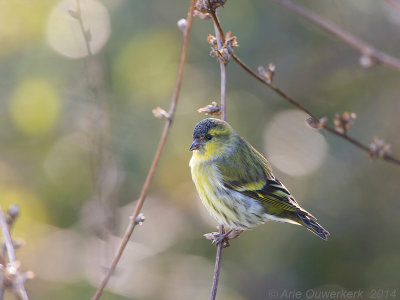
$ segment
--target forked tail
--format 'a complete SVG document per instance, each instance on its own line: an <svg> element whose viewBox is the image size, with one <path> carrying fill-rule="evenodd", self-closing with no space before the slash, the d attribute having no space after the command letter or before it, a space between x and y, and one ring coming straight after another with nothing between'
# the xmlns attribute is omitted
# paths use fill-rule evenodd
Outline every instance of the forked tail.
<svg viewBox="0 0 400 300"><path fill-rule="evenodd" d="M308 215L304 213L296 213L299 218L300 224L304 226L309 230L323 239L326 240L330 234L327 230L326 230L311 217Z"/></svg>

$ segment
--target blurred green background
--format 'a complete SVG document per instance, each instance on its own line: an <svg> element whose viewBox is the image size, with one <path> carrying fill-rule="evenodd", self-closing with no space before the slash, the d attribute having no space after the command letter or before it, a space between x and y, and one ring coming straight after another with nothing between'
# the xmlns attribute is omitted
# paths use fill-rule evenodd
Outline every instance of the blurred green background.
<svg viewBox="0 0 400 300"><path fill-rule="evenodd" d="M23 270L32 270L37 276L25 285L32 299L87 299L92 296L118 245L143 183L165 123L153 117L151 110L157 106L168 109L176 75L182 36L175 23L186 15L189 1L80 0L83 23L90 31L90 46L94 56L88 57L79 23L68 10L76 11L76 1L26 0L0 0L0 202L3 209L16 202L22 211L12 236L25 240L25 245L16 253ZM400 228L399 167L382 161L374 161L346 141L305 126L306 117L231 62L227 68L227 119L236 130L271 160L276 175L291 191L301 205L312 213L331 234L330 241L324 242L303 228L271 222L243 234L224 251L218 299L269 299L269 290L346 289L399 289L400 251ZM207 299L210 291L216 250L201 234L215 230L216 225L201 204L191 180L189 167L191 135L194 125L203 118L196 110L219 98L219 65L208 54L207 34L213 33L213 23L196 18L193 25L183 86L173 127L143 209L147 221L136 229L103 299ZM400 156L399 121L399 73L381 65L366 69L359 65L359 53L287 10L268 1L230 1L219 12L223 28L238 37L237 55L253 68L273 62L277 67L275 83L320 117L327 116L331 125L334 114L349 111L357 112L357 120L349 133L367 145L376 135L391 143L394 155ZM384 1L366 0L332 1L303 0L297 2L390 54L400 57L400 13Z"/></svg>

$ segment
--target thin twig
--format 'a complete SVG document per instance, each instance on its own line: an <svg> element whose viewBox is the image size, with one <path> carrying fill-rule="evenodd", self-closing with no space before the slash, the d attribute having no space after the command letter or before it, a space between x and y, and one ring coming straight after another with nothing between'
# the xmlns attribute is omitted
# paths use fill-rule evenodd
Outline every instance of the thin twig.
<svg viewBox="0 0 400 300"><path fill-rule="evenodd" d="M215 300L217 292L218 287L221 264L222 258L222 252L224 244L223 241L217 245L217 250L214 271L210 300ZM221 84L220 82L221 90L221 119L226 121L226 63L222 59L218 59L220 64L220 72ZM217 10L213 10L211 4L211 0L207 0L210 8L210 13L214 22L214 28L217 41L218 51L222 50L223 44L225 42L225 38L221 27L219 22L215 22L218 21L217 14ZM219 225L218 227L220 235L224 234L225 230L223 225Z"/></svg>
<svg viewBox="0 0 400 300"><path fill-rule="evenodd" d="M298 109L306 113L315 120L320 120L315 115L297 101L283 91L277 87L271 82L268 81L264 78L256 73L242 61L239 57L232 53L233 60L253 77L265 85L272 89L272 90ZM353 138L344 133L342 133L331 127L325 124L321 128L337 136L342 138L351 143L360 149L366 152L371 156L372 154L370 148ZM383 160L389 162L400 165L400 159L393 157L391 154L387 153L382 156L375 157ZM217 24L217 28L221 28L222 36L223 32L219 20L217 16L213 19ZM279 1L277 0L271 0L274 1Z"/></svg>
<svg viewBox="0 0 400 300"><path fill-rule="evenodd" d="M4 269L2 270L0 270L0 300L3 300L4 298L5 290L5 286L4 282L5 278L4 277L4 273L2 275L1 272L4 272ZM0 265L4 266L5 267L7 265L6 261L1 252L3 251L0 251Z"/></svg>
<svg viewBox="0 0 400 300"><path fill-rule="evenodd" d="M225 121L226 121L226 65L225 63L221 61L220 63L221 83L221 119Z"/></svg>
<svg viewBox="0 0 400 300"><path fill-rule="evenodd" d="M104 74L103 69L98 62L98 58L92 50L91 44L92 38L89 24L84 25L84 18L81 5L81 0L76 0L76 11L70 11L70 15L78 22L84 41L87 52L87 55L84 60L86 75L86 87L88 91L87 100L94 100L96 111L92 120L92 130L88 134L91 144L91 154L89 160L92 185L94 198L97 202L96 205L101 209L104 214L109 214L113 207L113 197L107 196L102 187L102 173L107 172L105 167L112 158L112 154L107 149L107 136L109 122L109 118L105 99L105 94L101 84L104 82ZM104 249L100 247L101 255L107 259L114 251L113 246L108 243L110 234L110 227L105 224L100 224L96 229L105 243ZM93 66L99 64L99 67L95 69L96 73L94 77ZM97 78L92 81L91 78Z"/></svg>
<svg viewBox="0 0 400 300"><path fill-rule="evenodd" d="M12 239L10 234L8 230L7 220L2 211L1 206L0 207L0 225L2 232L7 252L8 258L10 263L15 263L16 261L16 257Z"/></svg>
<svg viewBox="0 0 400 300"><path fill-rule="evenodd" d="M212 287L210 298L210 300L215 300L218 286L220 271L222 258L223 242L222 242L218 244L217 249L215 264L214 271ZM219 230L219 235L224 234L224 226L219 224L218 228Z"/></svg>
<svg viewBox="0 0 400 300"><path fill-rule="evenodd" d="M219 35L220 39L218 46L220 48L222 48L222 44L225 43L225 36L220 23L217 16L217 12L211 9L210 12L210 14L213 20L216 35L217 39ZM210 0L208 0L209 7L211 8L212 6ZM218 43L218 40L217 41Z"/></svg>
<svg viewBox="0 0 400 300"><path fill-rule="evenodd" d="M195 0L191 0L190 7L188 11L187 21L187 25L184 36L177 76L176 83L169 112L169 117L166 121L162 135L156 152L142 189L134 211L131 216L127 228L120 245L108 271L92 299L93 300L99 299L103 291L115 269L130 238L137 223L137 219L141 210L158 163L165 145L173 119L175 114L177 102L178 102L185 64L189 40L189 35L192 23Z"/></svg>
<svg viewBox="0 0 400 300"><path fill-rule="evenodd" d="M90 45L90 40L88 37L89 34L90 36L90 32L89 28L87 29L85 29L83 22L82 14L81 11L80 2L81 1L77 0L77 19L79 23L83 36L86 48L90 57L94 56L93 55Z"/></svg>
<svg viewBox="0 0 400 300"><path fill-rule="evenodd" d="M300 110L304 112L314 119L318 121L318 118L302 105L273 84L268 82L256 73L250 69L247 65L234 54L233 53L232 57L239 66L240 66L255 78L270 88L280 96ZM371 156L371 152L369 146L365 145L353 138L344 133L342 133L331 127L325 124L324 124L322 128L331 133L346 140L354 145L360 149L366 152ZM400 165L400 160L396 158L389 154L385 154L381 159L395 164Z"/></svg>
<svg viewBox="0 0 400 300"><path fill-rule="evenodd" d="M357 50L364 56L372 60L372 62L380 63L384 64L393 69L400 71L400 60L389 55L379 50L350 33L340 28L336 25L320 16L309 11L295 4L288 0L269 0L281 5L301 16L310 21L331 34L336 37L340 39L352 47Z"/></svg>
<svg viewBox="0 0 400 300"><path fill-rule="evenodd" d="M9 262L9 264L13 266L16 278L15 283L16 292L20 298L20 299L25 300L29 300L24 284L23 275L19 273L17 266L17 261L13 242L7 226L7 222L0 205L0 225L4 240L5 245L7 250L7 254ZM8 266L3 266L6 267Z"/></svg>
<svg viewBox="0 0 400 300"><path fill-rule="evenodd" d="M219 59L220 67L220 74L221 80L220 78L221 84L220 82L221 94L221 119L225 121L226 121L226 66L225 62L221 59ZM219 30L222 32L222 28L218 28L217 23L214 22L214 28L216 36L217 42L218 50L222 50L223 44L222 37ZM217 16L217 11L212 11L210 15L214 16L213 19ZM210 0L209 1L209 6L210 4Z"/></svg>
<svg viewBox="0 0 400 300"><path fill-rule="evenodd" d="M250 69L239 57L234 54L233 53L232 57L239 66L240 66L256 79L265 85L266 85L276 92L280 96L300 110L304 112L315 119L317 119L315 115L314 115L307 109L300 104L277 87L275 86L271 83L267 81L262 77Z"/></svg>

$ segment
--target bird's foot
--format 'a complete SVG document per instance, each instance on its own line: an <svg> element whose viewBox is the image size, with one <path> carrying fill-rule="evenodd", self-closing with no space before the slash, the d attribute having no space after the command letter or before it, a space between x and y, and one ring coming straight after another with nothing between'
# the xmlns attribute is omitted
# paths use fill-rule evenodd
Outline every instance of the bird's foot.
<svg viewBox="0 0 400 300"><path fill-rule="evenodd" d="M204 234L204 237L209 240L212 240L212 244L213 244L217 245L222 244L223 248L229 247L230 245L229 240L238 237L243 230L239 230L231 229L224 233L214 232Z"/></svg>
<svg viewBox="0 0 400 300"><path fill-rule="evenodd" d="M228 231L225 233L213 232L205 234L204 235L205 238L212 241L212 244L217 245L222 244L223 248L229 247L230 245L228 236L230 231Z"/></svg>

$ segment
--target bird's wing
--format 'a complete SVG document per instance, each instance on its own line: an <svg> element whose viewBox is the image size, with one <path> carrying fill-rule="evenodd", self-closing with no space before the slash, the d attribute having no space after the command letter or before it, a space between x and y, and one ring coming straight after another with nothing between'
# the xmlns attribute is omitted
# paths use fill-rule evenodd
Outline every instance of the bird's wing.
<svg viewBox="0 0 400 300"><path fill-rule="evenodd" d="M221 174L223 183L226 188L236 191L242 194L260 201L266 209L267 212L275 213L279 214L283 211L290 212L304 212L308 215L297 203L283 184L272 175L271 168L265 158L259 153L249 144L245 140L241 139L242 143L238 143L238 152L231 156L223 158L217 163L219 170Z"/></svg>

